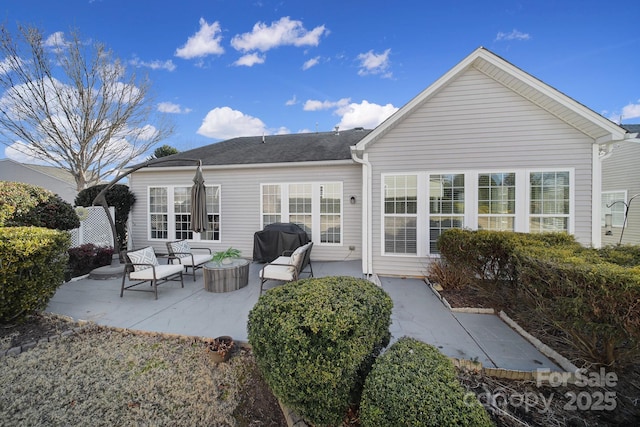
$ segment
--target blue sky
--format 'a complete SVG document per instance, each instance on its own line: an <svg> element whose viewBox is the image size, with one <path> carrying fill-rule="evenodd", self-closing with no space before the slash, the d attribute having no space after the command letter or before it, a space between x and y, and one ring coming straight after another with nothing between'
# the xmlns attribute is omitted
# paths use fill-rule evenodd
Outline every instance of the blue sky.
<svg viewBox="0 0 640 427"><path fill-rule="evenodd" d="M552 1L548 0L506 1L451 0L444 2L415 1L289 0L279 1L209 0L151 1L141 0L1 0L0 18L11 30L18 23L39 26L47 36L68 34L71 27L78 29L83 37L104 43L137 72L150 74L158 108L170 115L176 126L176 134L163 142L183 151L237 136L331 130L337 125L343 130L359 126L373 128L481 45L602 115L621 123L640 123L640 4L639 0L601 1ZM0 156L28 162L8 147L0 145Z"/></svg>

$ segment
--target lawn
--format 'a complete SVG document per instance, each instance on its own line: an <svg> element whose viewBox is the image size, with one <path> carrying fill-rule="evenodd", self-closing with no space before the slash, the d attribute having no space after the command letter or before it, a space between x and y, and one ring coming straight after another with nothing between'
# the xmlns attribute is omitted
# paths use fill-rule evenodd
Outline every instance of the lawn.
<svg viewBox="0 0 640 427"><path fill-rule="evenodd" d="M79 332L37 346L16 356L0 357L0 381L3 385L0 395L0 419L11 426L54 425L88 425L97 426L128 425L151 425L282 426L284 421L279 405L264 383L249 348L238 347L227 363L215 364L210 361L203 342L198 339L182 339L118 331L89 324ZM2 338L2 347L6 348L16 341L16 332L8 334L5 328Z"/></svg>

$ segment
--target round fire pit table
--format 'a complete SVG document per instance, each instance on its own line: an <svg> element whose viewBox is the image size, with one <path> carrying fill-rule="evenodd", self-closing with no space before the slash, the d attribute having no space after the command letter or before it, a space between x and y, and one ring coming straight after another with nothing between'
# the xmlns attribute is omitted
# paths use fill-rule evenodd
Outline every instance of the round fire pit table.
<svg viewBox="0 0 640 427"><path fill-rule="evenodd" d="M224 292L229 292L240 289L248 284L249 268L250 260L239 258L232 258L227 261L221 262L209 262L203 265L204 286L206 291L219 293Z"/></svg>

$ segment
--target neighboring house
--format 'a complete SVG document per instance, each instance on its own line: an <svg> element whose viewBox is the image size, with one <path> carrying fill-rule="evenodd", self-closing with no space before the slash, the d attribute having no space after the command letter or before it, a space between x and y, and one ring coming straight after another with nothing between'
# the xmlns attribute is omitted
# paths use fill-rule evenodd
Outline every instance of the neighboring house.
<svg viewBox="0 0 640 427"><path fill-rule="evenodd" d="M253 233L271 222L293 222L302 224L310 231L314 244L312 258L320 260L361 259L364 275L424 276L430 259L439 256L435 241L442 231L452 227L530 232L568 231L585 245L600 246L601 156L612 146L632 137L626 130L547 85L485 49L479 48L371 132L361 129L335 132L238 138L173 155L171 159L201 159L209 197L209 210L213 230L196 236L189 231L188 197L195 169L194 162L170 163L141 169L131 174L129 185L138 198L133 213L133 237L137 247L149 244L162 251L166 241L186 237L217 250L232 246L242 250L244 256L252 255Z"/></svg>
<svg viewBox="0 0 640 427"><path fill-rule="evenodd" d="M603 162L601 223L602 229L602 245L623 244L640 244L640 143L632 141L625 141L613 146L611 152L607 154ZM640 124L626 124L620 125L630 133L640 134ZM628 217L625 225L625 214L628 207ZM608 227L606 223L607 219L611 220Z"/></svg>
<svg viewBox="0 0 640 427"><path fill-rule="evenodd" d="M72 205L74 205L74 201L77 194L75 180L69 172L56 167L21 163L8 159L2 159L0 162L0 181L12 181L26 183L42 187L53 192Z"/></svg>

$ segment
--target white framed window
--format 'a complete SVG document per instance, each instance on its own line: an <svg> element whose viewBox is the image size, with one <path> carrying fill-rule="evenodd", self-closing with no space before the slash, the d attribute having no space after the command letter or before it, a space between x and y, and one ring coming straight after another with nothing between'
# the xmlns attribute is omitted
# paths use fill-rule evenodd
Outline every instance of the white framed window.
<svg viewBox="0 0 640 427"><path fill-rule="evenodd" d="M261 213L262 227L277 222L289 222L297 224L306 231L311 239L318 244L342 244L343 240L342 226L343 216L343 187L342 182L308 182L306 183L277 183L261 184Z"/></svg>
<svg viewBox="0 0 640 427"><path fill-rule="evenodd" d="M601 226L605 227L606 224L604 215L611 214L612 221L611 223L612 227L622 227L624 223L624 218L626 207L625 203L627 203L627 191L621 191L608 191L602 192L601 201Z"/></svg>
<svg viewBox="0 0 640 427"><path fill-rule="evenodd" d="M429 253L434 254L439 253L437 246L437 240L444 230L452 228L463 228L465 223L464 219L465 211L465 174L431 174L429 178Z"/></svg>
<svg viewBox="0 0 640 427"><path fill-rule="evenodd" d="M384 254L417 254L418 188L418 175L388 175L383 177L383 183L384 219L383 223L384 231Z"/></svg>
<svg viewBox="0 0 640 427"><path fill-rule="evenodd" d="M513 172L500 172L498 173L482 173L478 175L478 228L488 230L515 231L516 203L516 174Z"/></svg>
<svg viewBox="0 0 640 427"><path fill-rule="evenodd" d="M280 185L273 184L269 185L261 185L262 198L261 196L262 204L262 223L265 225L282 222L281 187Z"/></svg>
<svg viewBox="0 0 640 427"><path fill-rule="evenodd" d="M571 200L570 175L568 171L551 171L549 172L530 172L529 177L529 232L533 233L548 232L568 231L569 227Z"/></svg>
<svg viewBox="0 0 640 427"><path fill-rule="evenodd" d="M381 175L382 184L381 231L382 235L381 250L383 255L425 256L438 254L437 239L446 229L455 228L502 230L525 232L574 231L574 168L553 170L516 169L509 171L487 171L477 170L455 171L421 171L410 173Z"/></svg>
<svg viewBox="0 0 640 427"><path fill-rule="evenodd" d="M170 240L184 239L198 241L220 241L220 186L206 186L206 200L208 223L208 231L197 233L190 230L191 220L191 186L167 186L149 187L148 191L149 203L149 239Z"/></svg>

